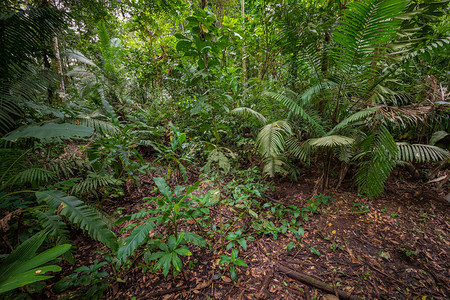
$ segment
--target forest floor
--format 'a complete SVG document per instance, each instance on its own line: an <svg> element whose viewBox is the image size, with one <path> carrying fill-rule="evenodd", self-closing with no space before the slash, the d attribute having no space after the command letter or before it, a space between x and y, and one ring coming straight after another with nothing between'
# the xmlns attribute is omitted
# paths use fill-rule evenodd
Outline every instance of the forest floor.
<svg viewBox="0 0 450 300"><path fill-rule="evenodd" d="M450 299L450 224L448 216L450 205L444 198L444 192L438 193L431 184L409 180L407 175L397 173L391 177L382 196L371 199L361 197L349 186L326 191L334 200L314 214L309 215L309 220L303 224L304 236L298 241L292 233L279 233L277 239L265 234L254 235L255 241L248 241L248 249L238 255L247 262L248 268L238 267L236 282L231 281L228 268L219 265L221 250L216 244L211 249L192 247L192 256L184 258L184 272L175 278L171 273L165 278L161 272L144 272L137 262L119 275L124 282L112 282L105 295L107 299L175 299L338 299L334 296L340 292L351 299ZM274 184L275 190L266 195L271 201L301 207L307 206L318 177L316 173L304 173L297 183L279 181ZM122 215L127 215L138 211L144 203L143 197L154 197L154 183L151 176L142 177L140 188L133 185L119 202L105 203L107 212L113 214L120 208ZM68 275L79 266L92 264L95 259L102 261L103 257L94 250L106 250L102 245L89 239L78 230L74 241L78 248L76 265L64 267L63 275ZM235 221L234 230L245 226L251 232L251 217L246 215L240 219L236 212L230 207L225 205L222 211L224 218ZM329 293L299 279L305 275L328 285ZM211 212L214 221L218 222L218 205ZM297 245L287 252L287 244L294 241ZM47 297L58 298L48 292ZM111 267L105 267L108 272L112 273ZM261 202L270 201L265 198Z"/></svg>

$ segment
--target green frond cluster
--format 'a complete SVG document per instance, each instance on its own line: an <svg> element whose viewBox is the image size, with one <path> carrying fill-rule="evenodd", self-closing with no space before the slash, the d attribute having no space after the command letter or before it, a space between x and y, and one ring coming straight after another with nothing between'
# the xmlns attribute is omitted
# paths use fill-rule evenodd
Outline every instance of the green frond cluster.
<svg viewBox="0 0 450 300"><path fill-rule="evenodd" d="M309 142L309 140L303 141L293 136L289 138L288 138L286 142L286 149L295 157L308 164L309 164L310 160L311 152L312 154L313 150Z"/></svg>
<svg viewBox="0 0 450 300"><path fill-rule="evenodd" d="M344 146L348 146L354 143L355 140L352 138L343 136L335 135L328 135L323 137L312 139L310 139L309 142L311 146L322 147L328 147L332 148L333 147Z"/></svg>
<svg viewBox="0 0 450 300"><path fill-rule="evenodd" d="M281 154L284 150L284 143L287 136L292 134L291 128L289 124L285 121L277 121L263 127L257 136L256 143L261 154L266 157L267 156Z"/></svg>
<svg viewBox="0 0 450 300"><path fill-rule="evenodd" d="M285 173L285 171L283 167L285 164L284 160L284 156L280 154L270 154L270 155L264 158L264 164L263 173L269 176L269 177L273 177L278 173Z"/></svg>

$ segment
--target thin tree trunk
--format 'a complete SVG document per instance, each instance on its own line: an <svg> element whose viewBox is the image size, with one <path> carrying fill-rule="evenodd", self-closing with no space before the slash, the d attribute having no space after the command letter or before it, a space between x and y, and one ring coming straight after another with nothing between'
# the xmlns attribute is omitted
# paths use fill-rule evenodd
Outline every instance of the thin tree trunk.
<svg viewBox="0 0 450 300"><path fill-rule="evenodd" d="M65 102L66 93L65 86L63 71L60 54L58 39L57 37L54 37L53 42L54 49L58 74L60 75L60 84L59 89L60 87L60 94L61 102Z"/></svg>

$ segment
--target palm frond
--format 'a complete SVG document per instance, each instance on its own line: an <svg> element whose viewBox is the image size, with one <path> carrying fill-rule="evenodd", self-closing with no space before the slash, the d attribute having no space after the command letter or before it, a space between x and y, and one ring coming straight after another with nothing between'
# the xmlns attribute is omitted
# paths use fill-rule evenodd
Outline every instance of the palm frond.
<svg viewBox="0 0 450 300"><path fill-rule="evenodd" d="M395 166L398 150L398 148L392 136L384 125L382 125L377 132L369 136L363 141L361 146L363 151L362 154L355 157L365 157L364 161L360 163L355 177L355 181L359 188L360 192L371 197L380 195L384 189L384 184Z"/></svg>
<svg viewBox="0 0 450 300"><path fill-rule="evenodd" d="M88 206L82 201L72 196L68 196L63 192L55 190L47 191L36 192L36 196L39 203L47 203L51 209L63 208L59 214L64 216L72 223L79 226L82 229L87 231L91 237L101 242L107 246L113 251L116 251L118 247L117 239L114 233L109 230L106 224L98 215L96 211Z"/></svg>
<svg viewBox="0 0 450 300"><path fill-rule="evenodd" d="M308 164L310 163L310 157L313 150L309 142L309 140L303 141L300 140L296 137L291 137L287 139L286 144L286 149L295 157Z"/></svg>
<svg viewBox="0 0 450 300"><path fill-rule="evenodd" d="M117 185L117 180L112 177L113 176L107 175L101 175L94 173L90 173L87 178L76 184L71 188L71 193L77 195L81 195L87 193L95 193L101 188L108 186Z"/></svg>
<svg viewBox="0 0 450 300"><path fill-rule="evenodd" d="M263 173L269 176L269 177L273 177L278 173L284 173L286 172L283 167L285 164L284 160L284 156L279 154L271 154L264 159L264 164Z"/></svg>
<svg viewBox="0 0 450 300"><path fill-rule="evenodd" d="M369 0L367 1L355 1L351 3L346 11L344 16L340 21L341 23L334 34L334 41L341 46L333 50L333 55L341 70L348 74L355 72L361 72L361 69L370 65L377 58L373 55L375 48L382 49L384 44L393 40L400 27L401 20L395 19L406 10L407 0Z"/></svg>
<svg viewBox="0 0 450 300"><path fill-rule="evenodd" d="M99 68L94 62L82 54L80 51L76 50L66 49L61 54L69 58L77 60L77 61L87 65L89 65L97 69ZM80 70L80 71L85 69L77 69Z"/></svg>
<svg viewBox="0 0 450 300"><path fill-rule="evenodd" d="M450 153L443 149L436 146L430 145L418 144L400 143L396 143L399 149L397 157L397 160L403 161L416 162L424 162L441 161L450 159Z"/></svg>
<svg viewBox="0 0 450 300"><path fill-rule="evenodd" d="M329 133L329 134L333 134L338 132L342 129L355 122L357 122L363 119L365 119L374 114L375 114L380 107L376 106L375 107L367 108L369 109L359 111L351 115L343 120L332 129Z"/></svg>
<svg viewBox="0 0 450 300"><path fill-rule="evenodd" d="M232 114L244 116L244 117L251 116L255 117L257 120L263 124L266 124L267 120L263 115L256 111L250 108L246 107L240 107L233 109L231 112Z"/></svg>
<svg viewBox="0 0 450 300"><path fill-rule="evenodd" d="M27 68L28 63L34 62L33 54L42 49L61 28L63 26L65 13L54 8L44 8L18 9L8 8L0 13L0 26L2 29L2 59L0 63L0 81L9 81L16 76L13 75L20 73Z"/></svg>
<svg viewBox="0 0 450 300"><path fill-rule="evenodd" d="M310 138L309 142L311 146L322 147L327 147L331 148L341 146L348 146L354 143L355 139L349 137L337 135L330 135L322 137L311 139Z"/></svg>
<svg viewBox="0 0 450 300"><path fill-rule="evenodd" d="M434 145L440 141L450 135L445 131L437 131L435 132L434 132L429 142L430 145Z"/></svg>
<svg viewBox="0 0 450 300"><path fill-rule="evenodd" d="M288 97L280 93L266 92L264 94L273 99L281 103L287 107L291 113L292 113L299 116L313 126L314 130L318 132L321 135L325 134L325 131L322 126L313 119L303 108Z"/></svg>
<svg viewBox="0 0 450 300"><path fill-rule="evenodd" d="M265 157L273 155L277 155L284 151L284 144L286 135L291 135L292 133L290 125L285 121L277 121L267 125L262 128L257 137L256 142L258 148L261 154Z"/></svg>

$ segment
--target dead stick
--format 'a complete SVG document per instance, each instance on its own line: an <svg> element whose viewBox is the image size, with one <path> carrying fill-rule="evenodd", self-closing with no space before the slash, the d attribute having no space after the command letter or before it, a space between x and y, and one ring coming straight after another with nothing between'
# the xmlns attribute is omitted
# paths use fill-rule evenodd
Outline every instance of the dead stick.
<svg viewBox="0 0 450 300"><path fill-rule="evenodd" d="M160 296L176 292L189 288L188 287L187 285L181 285L183 286L173 288L166 290L161 291L148 294L146 296L147 299L151 299L151 298Z"/></svg>
<svg viewBox="0 0 450 300"><path fill-rule="evenodd" d="M322 281L313 278L307 275L298 272L293 270L286 266L280 264L277 268L279 272L283 273L292 278L301 282L315 287L323 290L327 292L332 294L334 293L334 289L332 285L329 285ZM353 296L349 293L341 290L337 290L339 297L345 299L356 300L360 300L360 297Z"/></svg>

